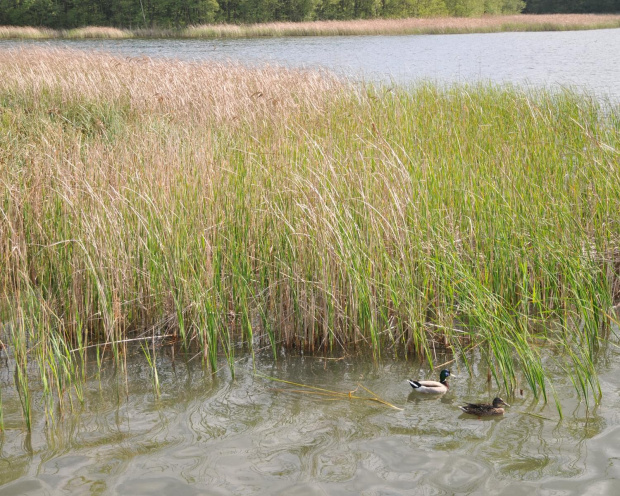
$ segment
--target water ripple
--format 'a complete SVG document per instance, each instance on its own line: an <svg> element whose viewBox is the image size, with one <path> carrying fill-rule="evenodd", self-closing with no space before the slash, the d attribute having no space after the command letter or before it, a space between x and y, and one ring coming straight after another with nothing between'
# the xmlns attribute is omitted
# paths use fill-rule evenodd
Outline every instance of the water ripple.
<svg viewBox="0 0 620 496"><path fill-rule="evenodd" d="M334 401L305 394L285 392L286 387L254 376L250 367L238 371L233 381L225 369L215 375L205 374L199 367L162 365L162 398L154 396L148 369L129 363L128 382L105 372L86 387L84 405L57 415L53 425L37 413L31 436L9 422L0 443L0 496L23 494L287 494L378 494L402 495L467 493L473 495L510 494L614 494L614 481L620 480L620 441L618 384L610 368L605 403L587 415L568 380L558 372L555 388L565 406L565 419L559 423L552 408L536 401L527 393L510 401L513 405L503 418L481 420L461 414L457 407L462 401L491 398L495 392L482 381L472 381L464 374L452 381L450 393L437 399L413 397L404 379L412 374L427 377L431 372L422 368L412 372L408 362L390 362L384 366L365 361L324 362L314 359L287 358L276 366L267 362L263 372L284 379L339 391L353 391L360 382L403 410L397 411L372 402L345 398ZM552 420L529 416L528 411Z"/></svg>

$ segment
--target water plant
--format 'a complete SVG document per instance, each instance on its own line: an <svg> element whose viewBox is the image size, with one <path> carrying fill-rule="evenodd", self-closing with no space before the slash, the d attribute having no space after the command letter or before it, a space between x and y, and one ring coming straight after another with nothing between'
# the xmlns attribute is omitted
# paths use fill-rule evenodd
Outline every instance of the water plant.
<svg viewBox="0 0 620 496"><path fill-rule="evenodd" d="M102 26L88 26L74 29L58 30L34 27L0 26L0 39L39 39L46 38L79 39L166 38L228 39L239 38L253 38L299 36L399 35L484 33L514 31L558 31L600 29L611 29L620 27L620 15L614 14L518 14L514 15L488 15L476 17L421 17L398 19L384 19L331 20L298 22L273 22L234 24L220 23L192 25L177 29L152 27L148 28L124 29Z"/></svg>
<svg viewBox="0 0 620 496"><path fill-rule="evenodd" d="M63 31L60 35L60 37L70 39L124 39L133 37L132 31L109 27L89 26Z"/></svg>
<svg viewBox="0 0 620 496"><path fill-rule="evenodd" d="M157 369L156 356L155 344L153 340L152 349L149 349L148 344L141 343L142 350L150 368L152 372L152 377L153 389L155 396L159 399L161 395L159 377Z"/></svg>
<svg viewBox="0 0 620 496"><path fill-rule="evenodd" d="M384 400L375 393L364 386L358 383L356 389L347 392L335 391L306 384L298 383L267 376L260 374L256 375L267 380L285 384L288 386L294 386L298 389L294 389L289 387L278 389L278 391L289 393L294 393L308 395L314 395L331 401L336 400L361 400L374 402L395 410L402 411L403 409L392 404ZM362 389L371 396L360 396L356 393Z"/></svg>
<svg viewBox="0 0 620 496"><path fill-rule="evenodd" d="M446 17L424 18L339 20L301 22L275 22L238 25L219 24L197 25L190 26L180 31L177 36L191 38L243 38L297 36L332 36L365 35L453 34L462 33L516 31L555 31L606 28L617 28L620 24L620 17L616 15L568 14L520 15L494 15L479 17Z"/></svg>
<svg viewBox="0 0 620 496"><path fill-rule="evenodd" d="M482 353L496 382L507 392L526 385L545 401L553 393L547 378L547 359L563 364L583 398L597 400L601 393L596 376L596 359L620 295L620 179L619 175L620 115L618 107L569 90L554 92L482 85L391 87L349 84L322 72L121 58L70 51L33 49L0 53L0 183L0 314L0 320L11 323L13 354L26 422L30 416L26 363L49 356L49 382L59 394L71 390L80 398L79 383L86 346L95 346L99 364L106 344L122 369L128 340L169 337L188 349L196 346L206 365L214 371L222 354L233 369L236 357L267 345L275 356L281 347L336 353L353 349L369 350L377 359L387 354L424 356L432 365L438 349L451 350L465 359L473 348ZM148 352L156 386L155 349Z"/></svg>
<svg viewBox="0 0 620 496"><path fill-rule="evenodd" d="M50 29L38 27L18 26L0 26L0 39L39 39L54 38L59 36L60 32Z"/></svg>

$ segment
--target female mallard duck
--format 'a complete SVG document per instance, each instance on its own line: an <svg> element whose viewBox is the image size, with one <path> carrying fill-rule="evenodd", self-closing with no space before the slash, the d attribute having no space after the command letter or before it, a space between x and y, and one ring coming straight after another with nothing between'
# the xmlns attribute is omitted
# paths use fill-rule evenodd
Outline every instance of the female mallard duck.
<svg viewBox="0 0 620 496"><path fill-rule="evenodd" d="M440 381L416 381L408 380L409 383L415 391L421 393L425 393L442 394L448 392L449 387L447 379L451 374L449 369L443 369L440 374Z"/></svg>
<svg viewBox="0 0 620 496"><path fill-rule="evenodd" d="M496 397L491 404L473 404L469 403L464 406L460 406L459 408L468 414L479 416L490 416L503 415L505 410L501 406L511 406L500 398Z"/></svg>

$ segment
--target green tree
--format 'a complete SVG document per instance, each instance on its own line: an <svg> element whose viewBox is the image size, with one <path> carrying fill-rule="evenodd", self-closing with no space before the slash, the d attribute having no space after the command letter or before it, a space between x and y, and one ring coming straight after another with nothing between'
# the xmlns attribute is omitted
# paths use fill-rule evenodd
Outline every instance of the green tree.
<svg viewBox="0 0 620 496"><path fill-rule="evenodd" d="M521 0L484 0L484 14L511 14L518 13L522 12L525 7L525 2Z"/></svg>
<svg viewBox="0 0 620 496"><path fill-rule="evenodd" d="M504 0L503 3L502 13L510 14L514 14L521 13L525 9L526 3L524 0Z"/></svg>
<svg viewBox="0 0 620 496"><path fill-rule="evenodd" d="M316 0L290 0L288 1L283 1L284 6L282 10L286 15L285 19L291 21L297 22L302 21L311 20L315 18L315 14Z"/></svg>
<svg viewBox="0 0 620 496"><path fill-rule="evenodd" d="M247 23L287 20L296 21L319 19L335 19L423 17L453 15L458 16L477 16L485 14L509 14L524 11L533 13L574 12L609 12L620 11L620 0L515 0L0 0L0 24L44 26L66 29L88 25L97 25L121 27L183 27L188 25L214 22Z"/></svg>
<svg viewBox="0 0 620 496"><path fill-rule="evenodd" d="M448 10L446 4L444 0L417 0L415 3L415 9L413 15L419 17L433 17L448 16Z"/></svg>
<svg viewBox="0 0 620 496"><path fill-rule="evenodd" d="M485 0L446 0L446 4L449 14L458 17L469 17L484 15Z"/></svg>
<svg viewBox="0 0 620 496"><path fill-rule="evenodd" d="M620 12L620 2L617 0L527 0L525 11L529 13L559 13L602 12Z"/></svg>
<svg viewBox="0 0 620 496"><path fill-rule="evenodd" d="M57 5L51 0L0 0L0 24L9 25L15 25L48 26L52 24L57 16Z"/></svg>

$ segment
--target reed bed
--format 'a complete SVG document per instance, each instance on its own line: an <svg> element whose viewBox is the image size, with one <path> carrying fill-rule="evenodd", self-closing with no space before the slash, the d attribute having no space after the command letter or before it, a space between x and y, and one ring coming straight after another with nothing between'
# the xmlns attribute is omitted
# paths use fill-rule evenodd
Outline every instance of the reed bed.
<svg viewBox="0 0 620 496"><path fill-rule="evenodd" d="M68 39L122 39L131 38L134 36L132 31L109 27L104 27L90 26L88 27L78 28L62 32L60 37Z"/></svg>
<svg viewBox="0 0 620 496"><path fill-rule="evenodd" d="M61 32L50 29L30 27L8 26L0 26L0 39L41 39L54 38L59 36Z"/></svg>
<svg viewBox="0 0 620 496"><path fill-rule="evenodd" d="M220 38L306 36L386 35L431 34L484 33L510 31L548 31L615 28L620 27L620 15L572 14L549 14L547 15L517 15L487 16L475 18L457 18L453 17L435 18L380 19L341 21L284 22L243 25L207 25L191 26L181 31L180 36L191 38Z"/></svg>
<svg viewBox="0 0 620 496"><path fill-rule="evenodd" d="M160 38L202 38L206 39L302 36L390 35L481 33L513 31L552 31L620 28L620 15L608 14L554 14L532 15L523 14L519 15L492 15L475 18L450 17L430 18L378 19L335 21L283 22L255 24L214 24L189 26L181 29L142 28L134 30L92 26L69 30L55 30L43 28L0 26L0 38L34 39L47 38L87 39Z"/></svg>
<svg viewBox="0 0 620 496"><path fill-rule="evenodd" d="M448 349L467 364L469 349L482 352L497 383L509 391L525 385L546 399L550 393L545 357L565 368L585 400L600 396L595 367L600 343L609 338L614 305L620 301L620 109L566 90L556 94L485 85L442 87L427 84L412 88L358 87L321 72L149 60L40 49L0 51L0 259L0 316L6 336L0 336L16 366L16 382L27 419L29 382L40 380L56 399L71 390L78 399L86 350L96 349L98 362L109 353L122 365L127 340L144 340L144 354L153 365L154 389L158 391L154 343L167 337L198 353L212 370L224 356L232 366L242 343L248 353L261 346L297 348L310 352L367 350L377 358L404 354L434 360L436 351Z"/></svg>

